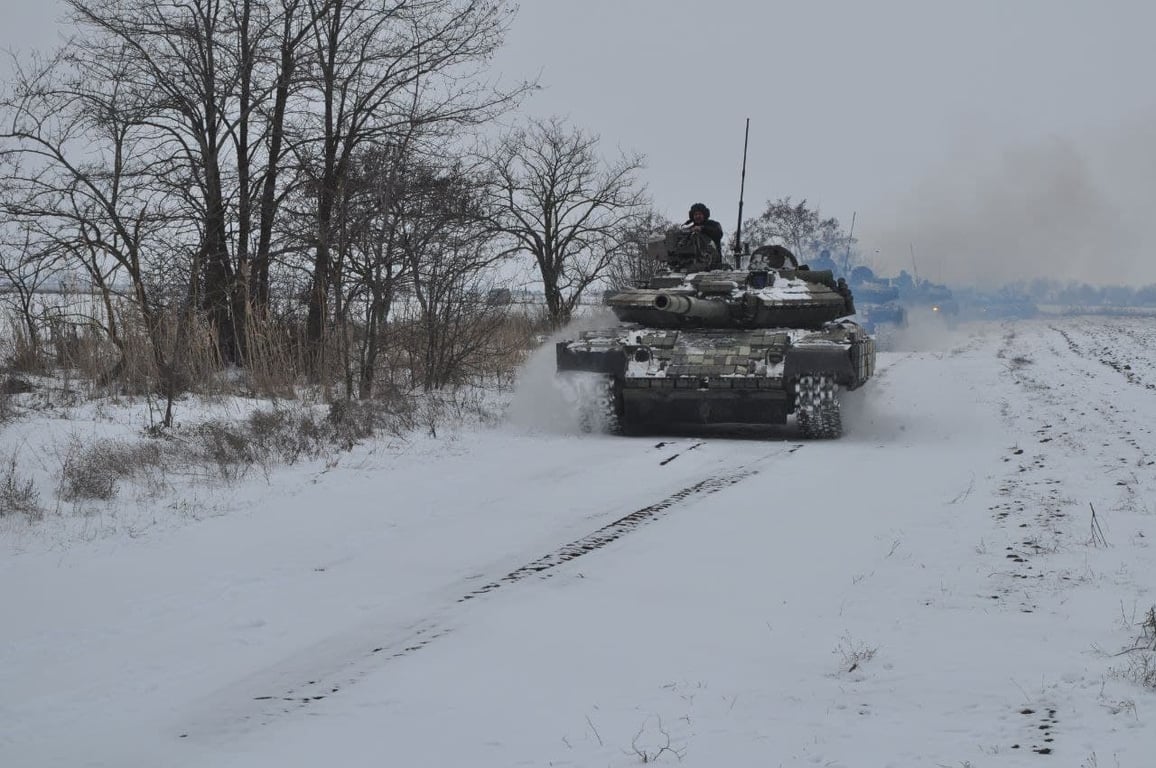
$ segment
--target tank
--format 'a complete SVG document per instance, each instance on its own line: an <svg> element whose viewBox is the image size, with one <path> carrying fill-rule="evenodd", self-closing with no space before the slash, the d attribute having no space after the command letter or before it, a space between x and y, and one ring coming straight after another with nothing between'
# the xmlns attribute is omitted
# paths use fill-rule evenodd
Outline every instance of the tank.
<svg viewBox="0 0 1156 768"><path fill-rule="evenodd" d="M900 293L898 288L885 278L878 278L870 268L865 266L858 266L850 272L850 284L855 295L859 321L866 330L873 334L882 326L906 327L907 322L907 311L898 301Z"/></svg>
<svg viewBox="0 0 1156 768"><path fill-rule="evenodd" d="M843 434L839 392L859 388L874 374L875 339L849 317L856 312L850 288L830 272L799 266L794 256L782 246L766 246L740 259L748 264L743 270L725 262L709 240L695 233L673 229L649 248L664 266L653 278L604 298L620 323L611 328L587 331L557 344L557 372L587 394L580 403L582 428L624 434L676 430L685 425L742 424L785 424L792 414L805 438L837 438Z"/></svg>
<svg viewBox="0 0 1156 768"><path fill-rule="evenodd" d="M959 305L949 287L943 284L937 284L925 279L920 281L907 282L900 285L900 301L907 309L928 310L934 314L939 314L945 317L959 315Z"/></svg>

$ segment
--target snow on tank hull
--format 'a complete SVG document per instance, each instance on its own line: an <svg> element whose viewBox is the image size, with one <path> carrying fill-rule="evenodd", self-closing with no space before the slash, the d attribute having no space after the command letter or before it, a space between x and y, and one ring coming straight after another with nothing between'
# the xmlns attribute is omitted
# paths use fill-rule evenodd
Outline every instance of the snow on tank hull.
<svg viewBox="0 0 1156 768"><path fill-rule="evenodd" d="M600 406L610 410L605 418L612 431L633 432L668 429L680 425L743 424L784 424L792 413L799 415L801 428L806 437L838 437L841 433L836 396L838 388L857 389L874 374L875 342L862 328L849 321L839 321L817 329L777 328L729 329L704 328L684 329L621 327L605 331L586 331L576 340L560 342L557 347L558 371L600 373L606 377L606 395Z"/></svg>
<svg viewBox="0 0 1156 768"><path fill-rule="evenodd" d="M792 254L779 246L755 250L751 257L763 256L760 265L740 271L722 263L712 245L689 233L673 231L652 245L668 267L640 285L605 297L622 325L608 330L587 332L557 345L557 371L583 392L579 377L593 375L594 385L579 402L583 427L618 432L661 430L684 424L782 424L794 413L804 437L828 438L841 436L838 390L860 388L875 372L875 339L848 318L856 313L849 287L830 272L799 267Z"/></svg>

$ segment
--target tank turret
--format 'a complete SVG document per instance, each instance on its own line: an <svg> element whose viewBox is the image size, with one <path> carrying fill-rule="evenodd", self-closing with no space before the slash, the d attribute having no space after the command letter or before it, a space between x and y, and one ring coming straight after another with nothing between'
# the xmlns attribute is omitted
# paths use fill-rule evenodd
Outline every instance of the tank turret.
<svg viewBox="0 0 1156 768"><path fill-rule="evenodd" d="M667 270L679 273L692 273L725 267L724 260L712 241L700 233L684 228L677 228L666 231L664 237L648 242L647 253L650 258L663 265Z"/></svg>

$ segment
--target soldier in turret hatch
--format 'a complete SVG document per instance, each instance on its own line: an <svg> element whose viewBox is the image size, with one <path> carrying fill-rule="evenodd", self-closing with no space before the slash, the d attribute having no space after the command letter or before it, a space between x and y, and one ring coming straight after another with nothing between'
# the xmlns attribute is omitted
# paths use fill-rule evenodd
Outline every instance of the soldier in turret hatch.
<svg viewBox="0 0 1156 768"><path fill-rule="evenodd" d="M692 205L689 210L688 219L684 226L689 227L690 231L699 232L714 243L717 254L716 259L721 259L722 248L723 230L720 223L710 218L710 209L704 204L699 202Z"/></svg>

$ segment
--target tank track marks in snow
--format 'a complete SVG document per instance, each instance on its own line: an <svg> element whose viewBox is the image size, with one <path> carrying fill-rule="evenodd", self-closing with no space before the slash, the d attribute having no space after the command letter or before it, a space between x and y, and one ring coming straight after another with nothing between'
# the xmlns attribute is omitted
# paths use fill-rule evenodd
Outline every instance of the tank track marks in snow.
<svg viewBox="0 0 1156 768"><path fill-rule="evenodd" d="M1070 350L1078 356L1089 359L1096 358L1102 364L1114 370L1126 378L1128 383L1150 390L1156 390L1156 383L1146 382L1133 368L1132 363L1119 361L1112 350L1107 347L1102 347L1097 350L1084 349L1073 338L1069 332L1054 325L1049 325L1048 329L1057 333L1063 338ZM1144 347L1143 340L1138 340L1140 349Z"/></svg>
<svg viewBox="0 0 1156 768"><path fill-rule="evenodd" d="M711 477L678 491L661 501L633 512L508 574L499 580L488 584L459 599L460 603L476 598L534 575L550 576L545 572L604 546L618 539L646 523L654 521L678 504L694 496L711 494L737 483L756 473L755 469L741 469L730 474L719 477ZM787 450L792 453L802 446L797 445Z"/></svg>
<svg viewBox="0 0 1156 768"><path fill-rule="evenodd" d="M808 439L836 439L843 434L837 384L832 376L824 374L802 375L797 385L797 395L798 405L797 420L802 436Z"/></svg>
<svg viewBox="0 0 1156 768"><path fill-rule="evenodd" d="M443 607L428 618L413 625L399 637L385 642L367 642L362 653L350 656L327 673L320 673L294 686L287 686L276 694L252 695L247 698L261 708L257 711L238 709L237 702L216 702L207 728L203 723L180 734L180 738L197 738L205 732L239 732L269 724L279 717L310 706L333 696L354 684L382 663L414 653L453 631L451 608ZM645 524L656 520L691 498L709 495L734 485L758 473L759 468L747 465L724 475L709 477L675 492L660 501L637 510L602 527L458 598L454 604L466 603L482 598L503 587L512 585L534 576L549 578L553 569L613 542ZM774 457L793 454L804 445L797 443L757 460L761 462ZM266 674L276 674L277 670L265 670Z"/></svg>

